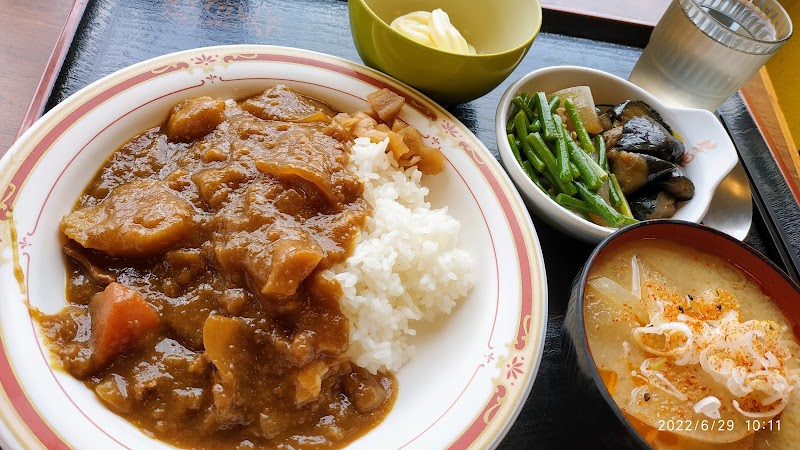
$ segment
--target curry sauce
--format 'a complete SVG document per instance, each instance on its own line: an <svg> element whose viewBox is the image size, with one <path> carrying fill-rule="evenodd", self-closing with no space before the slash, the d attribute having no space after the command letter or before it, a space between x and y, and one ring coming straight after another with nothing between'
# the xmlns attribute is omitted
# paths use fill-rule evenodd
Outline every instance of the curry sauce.
<svg viewBox="0 0 800 450"><path fill-rule="evenodd" d="M342 290L322 272L350 256L370 210L362 196L363 183L348 171L350 131L369 117L338 116L331 107L276 85L259 95L237 103L201 97L177 104L164 125L143 132L114 152L86 189L75 208L61 223L67 265L66 308L54 315L35 314L61 367L85 383L109 409L126 418L146 433L171 444L189 448L251 448L256 447L327 448L344 446L376 426L389 413L398 392L391 374L373 374L352 364L344 355L349 343L349 323L337 305Z"/></svg>

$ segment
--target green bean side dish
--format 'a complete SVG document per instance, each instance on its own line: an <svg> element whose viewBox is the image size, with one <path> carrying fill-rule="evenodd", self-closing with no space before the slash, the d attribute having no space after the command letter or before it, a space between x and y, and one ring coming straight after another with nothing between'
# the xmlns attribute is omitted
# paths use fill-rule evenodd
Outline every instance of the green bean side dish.
<svg viewBox="0 0 800 450"><path fill-rule="evenodd" d="M571 98L561 102L557 95L549 100L544 92L538 92L533 95L526 93L518 94L512 101L512 108L506 128L508 142L515 157L525 173L537 187L561 206L580 217L598 224L617 228L638 222L634 217L614 175L610 173L604 138L599 135L590 138ZM562 104L574 131L570 132L557 111ZM603 185L608 191L608 201L599 194Z"/></svg>

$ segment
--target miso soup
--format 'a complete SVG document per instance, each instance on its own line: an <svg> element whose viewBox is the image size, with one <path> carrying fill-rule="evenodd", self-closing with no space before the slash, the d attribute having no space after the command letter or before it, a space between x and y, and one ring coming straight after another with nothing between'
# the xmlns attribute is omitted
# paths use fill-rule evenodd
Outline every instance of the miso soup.
<svg viewBox="0 0 800 450"><path fill-rule="evenodd" d="M586 332L591 353L607 388L617 404L646 441L656 448L673 449L696 449L797 448L797 424L800 420L800 347L787 319L753 279L727 260L677 244L656 240L642 240L623 244L609 251L596 262L587 281L584 306Z"/></svg>

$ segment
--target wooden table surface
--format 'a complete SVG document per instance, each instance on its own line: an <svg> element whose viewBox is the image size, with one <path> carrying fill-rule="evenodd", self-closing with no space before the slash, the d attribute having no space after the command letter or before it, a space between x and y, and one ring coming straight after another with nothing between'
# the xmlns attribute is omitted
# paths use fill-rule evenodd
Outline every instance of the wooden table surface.
<svg viewBox="0 0 800 450"><path fill-rule="evenodd" d="M5 68L0 74L0 100L4 107L0 109L0 155L4 154L15 139L23 118L33 98L40 80L45 72L52 52L75 4L74 0L29 0L20 2L15 0L0 0L0 44L0 67Z"/></svg>

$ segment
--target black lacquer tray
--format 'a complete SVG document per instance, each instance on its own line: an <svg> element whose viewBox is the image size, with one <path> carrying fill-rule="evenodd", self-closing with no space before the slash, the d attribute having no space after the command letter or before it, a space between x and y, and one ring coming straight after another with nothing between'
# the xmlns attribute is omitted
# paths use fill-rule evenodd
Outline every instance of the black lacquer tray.
<svg viewBox="0 0 800 450"><path fill-rule="evenodd" d="M47 110L78 90L105 75L137 62L168 53L192 48L225 44L265 44L298 47L360 61L351 38L346 0L231 1L163 0L94 0L89 2L48 102ZM500 449L542 448L575 449L598 448L596 431L576 413L586 408L582 398L571 388L561 344L561 329L568 302L570 285L594 247L565 237L534 216L533 220L542 246L548 275L549 297L549 315L544 356L532 391L518 419L500 445ZM494 115L501 95L510 83L532 70L553 65L579 65L599 69L627 78L649 37L651 27L545 9L542 30L523 62L503 84L484 97L449 109L499 158L494 130ZM720 111L722 120L732 136L750 180L754 202L753 225L745 241L766 255L797 280L800 243L800 210L745 105L738 95L728 100ZM610 414L600 409L596 414Z"/></svg>

